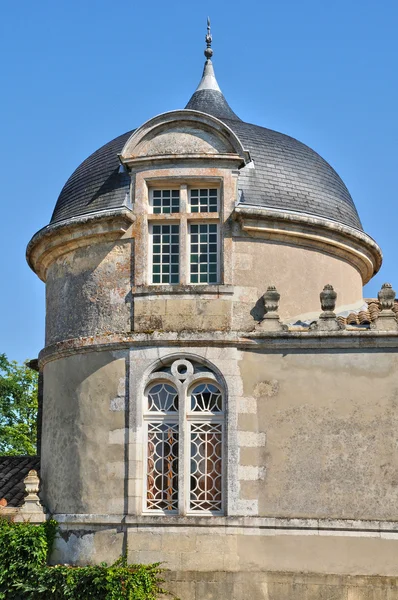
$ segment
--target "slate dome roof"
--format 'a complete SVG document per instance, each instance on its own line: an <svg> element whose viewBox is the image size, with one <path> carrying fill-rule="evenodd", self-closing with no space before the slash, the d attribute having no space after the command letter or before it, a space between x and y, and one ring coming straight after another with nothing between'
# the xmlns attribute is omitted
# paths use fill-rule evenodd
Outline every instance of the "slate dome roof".
<svg viewBox="0 0 398 600"><path fill-rule="evenodd" d="M204 112L220 119L236 133L253 160L254 168L245 167L239 176L240 203L251 206L265 207L320 217L362 230L362 226L353 201L344 183L332 167L314 151L304 144L289 136L263 127L243 122L230 108L217 83L210 58L206 62L201 82L185 108ZM61 192L52 215L51 224L104 210L114 209L125 205L129 189L129 176L119 169L118 155L133 131L129 131L103 146L84 161L69 178Z"/></svg>

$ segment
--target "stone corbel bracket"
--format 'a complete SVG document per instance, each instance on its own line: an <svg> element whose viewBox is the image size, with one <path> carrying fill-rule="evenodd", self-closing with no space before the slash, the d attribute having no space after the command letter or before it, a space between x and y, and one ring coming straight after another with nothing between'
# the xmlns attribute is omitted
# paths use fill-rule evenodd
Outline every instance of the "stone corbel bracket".
<svg viewBox="0 0 398 600"><path fill-rule="evenodd" d="M89 246L97 241L115 241L124 235L136 218L130 209L124 207L108 211L103 211L93 214L67 220L47 226L35 234L28 245L26 255L28 264L41 280L46 281L47 271L52 262L60 256L78 248Z"/></svg>
<svg viewBox="0 0 398 600"><path fill-rule="evenodd" d="M232 215L234 219L240 223L242 231L253 237L259 237L264 239L293 244L319 250L343 259L358 269L362 277L363 284L367 283L380 268L382 261L382 252L376 242L369 236L362 231L322 218L299 213L288 212L277 209L241 205L236 206Z"/></svg>

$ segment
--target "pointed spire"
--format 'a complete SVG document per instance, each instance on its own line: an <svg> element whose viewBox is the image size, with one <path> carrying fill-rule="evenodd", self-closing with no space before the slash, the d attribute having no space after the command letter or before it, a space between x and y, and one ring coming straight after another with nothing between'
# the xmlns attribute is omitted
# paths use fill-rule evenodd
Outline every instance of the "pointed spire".
<svg viewBox="0 0 398 600"><path fill-rule="evenodd" d="M187 109L202 111L222 119L223 118L236 120L240 120L230 107L223 95L216 79L211 58L213 56L211 26L209 16L207 19L207 33L205 37L206 47L204 52L206 59L201 80L193 95L187 105Z"/></svg>
<svg viewBox="0 0 398 600"><path fill-rule="evenodd" d="M212 41L210 19L211 18L207 17L207 33L205 39L207 47L205 51L204 50L204 54L207 59L211 59L212 55L213 55L213 51L211 47Z"/></svg>
<svg viewBox="0 0 398 600"><path fill-rule="evenodd" d="M205 37L206 47L204 54L207 60L206 60L201 80L196 90L197 91L206 89L215 90L221 92L220 88L215 77L213 65L211 59L213 55L213 49L211 48L212 40L211 27L210 23L210 19L208 16L207 21L207 33Z"/></svg>

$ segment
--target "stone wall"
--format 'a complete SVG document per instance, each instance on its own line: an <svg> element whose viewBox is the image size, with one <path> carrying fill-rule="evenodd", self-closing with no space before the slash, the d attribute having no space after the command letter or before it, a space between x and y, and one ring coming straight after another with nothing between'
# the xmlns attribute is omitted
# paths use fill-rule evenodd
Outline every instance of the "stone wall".
<svg viewBox="0 0 398 600"><path fill-rule="evenodd" d="M381 337L371 332L353 335L343 332L333 336L312 334L241 341L231 345L207 341L204 345L181 344L142 346L142 342L117 351L81 348L82 353L47 356L44 368L43 477L43 501L59 521L64 532L58 544L56 559L62 562L102 561L116 558L127 546L133 562L163 561L172 571L259 572L287 571L330 574L398 576L398 525L396 521L397 487L396 445L398 382L398 355L391 351L397 336ZM147 376L172 356L201 361L223 377L227 396L227 421L225 453L226 500L224 516L181 515L169 516L143 514L144 444L142 421L142 398Z"/></svg>
<svg viewBox="0 0 398 600"><path fill-rule="evenodd" d="M167 573L165 587L171 590L183 600L296 600L396 600L398 596L398 582L397 578L340 576L332 575L324 576L309 574L298 574L278 572L256 572L235 574L226 572L206 573L192 572Z"/></svg>

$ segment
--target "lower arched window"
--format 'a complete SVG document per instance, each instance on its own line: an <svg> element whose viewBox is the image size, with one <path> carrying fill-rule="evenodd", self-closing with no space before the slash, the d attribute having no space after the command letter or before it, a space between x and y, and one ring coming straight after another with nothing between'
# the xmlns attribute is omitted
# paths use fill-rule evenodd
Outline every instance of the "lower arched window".
<svg viewBox="0 0 398 600"><path fill-rule="evenodd" d="M213 372L194 361L179 359L150 375L145 394L144 421L147 441L146 446L146 478L144 510L154 512L187 514L200 512L221 514L223 510L224 466L223 462L225 415L225 392Z"/></svg>

